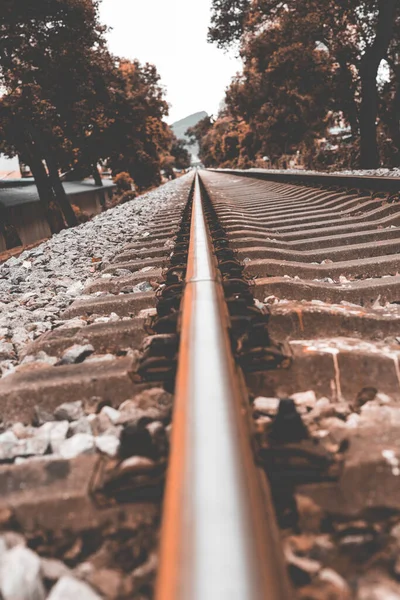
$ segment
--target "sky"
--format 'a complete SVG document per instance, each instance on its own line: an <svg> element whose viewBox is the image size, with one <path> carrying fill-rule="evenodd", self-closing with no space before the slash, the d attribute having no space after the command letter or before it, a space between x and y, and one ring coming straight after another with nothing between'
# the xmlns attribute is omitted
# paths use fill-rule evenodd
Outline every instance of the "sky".
<svg viewBox="0 0 400 600"><path fill-rule="evenodd" d="M209 25L211 0L102 0L100 16L103 23L113 29L108 33L109 49L116 55L155 64L167 93L166 97L171 106L168 122L172 123L193 113L204 110L209 114L217 114L219 106L224 97L224 91L231 79L241 67L240 61L232 54L228 55L214 45L207 44L207 30Z"/></svg>

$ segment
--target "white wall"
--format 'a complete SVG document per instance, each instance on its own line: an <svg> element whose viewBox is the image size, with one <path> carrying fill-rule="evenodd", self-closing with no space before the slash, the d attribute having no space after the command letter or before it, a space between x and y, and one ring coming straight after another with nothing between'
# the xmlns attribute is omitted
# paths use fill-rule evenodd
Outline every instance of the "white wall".
<svg viewBox="0 0 400 600"><path fill-rule="evenodd" d="M0 155L0 177L5 175L5 174L9 172L18 171L19 173L19 162L17 157L10 159L1 154Z"/></svg>

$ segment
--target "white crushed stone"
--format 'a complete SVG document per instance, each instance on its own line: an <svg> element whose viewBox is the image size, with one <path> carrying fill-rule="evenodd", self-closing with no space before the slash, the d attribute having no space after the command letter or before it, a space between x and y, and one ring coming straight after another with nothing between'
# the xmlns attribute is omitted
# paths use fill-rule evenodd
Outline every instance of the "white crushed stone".
<svg viewBox="0 0 400 600"><path fill-rule="evenodd" d="M0 376L12 372L18 362L18 358L25 347L42 333L52 329L62 313L82 292L91 279L101 275L101 271L95 271L98 264L91 259L102 259L104 265L110 262L116 253L121 251L124 245L146 237L154 215L169 206L177 206L177 195L187 185L188 179L193 176L189 174L179 179L170 182L130 202L118 206L98 215L88 222L71 229L65 229L34 249L26 250L18 257L12 257L0 266Z"/></svg>
<svg viewBox="0 0 400 600"><path fill-rule="evenodd" d="M299 174L297 175L306 174L321 175L325 174L334 175L346 175L365 176L388 177L400 177L400 168L395 168L362 169L348 169L333 171L321 171L302 169L265 169L253 168L248 170L256 172L258 171L263 172L268 171L268 173L279 174Z"/></svg>

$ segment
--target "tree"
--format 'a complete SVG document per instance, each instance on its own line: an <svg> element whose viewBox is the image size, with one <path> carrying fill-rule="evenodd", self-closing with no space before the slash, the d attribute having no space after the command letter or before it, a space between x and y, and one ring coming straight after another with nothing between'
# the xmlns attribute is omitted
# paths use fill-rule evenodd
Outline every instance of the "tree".
<svg viewBox="0 0 400 600"><path fill-rule="evenodd" d="M1 150L11 156L18 154L31 167L42 203L53 231L60 230L60 220L56 214L56 202L61 209L68 226L77 222L59 177L60 170L83 177L92 174L98 184L102 184L96 164L103 161L110 164L115 174L127 170L139 188L145 188L160 182L161 157L170 142L170 130L162 120L168 110L155 66L113 57L108 51L104 36L105 28L99 23L98 0L4 0L0 17L0 83L6 92L0 100L0 120Z"/></svg>
<svg viewBox="0 0 400 600"><path fill-rule="evenodd" d="M137 61L130 61L123 59L119 63L114 84L115 93L110 116L110 122L104 133L104 143L108 151L109 163L114 173L125 171L131 175L139 189L144 189L160 183L161 155L167 151L170 141L170 129L163 121L163 117L168 114L168 105L164 98L164 91L159 82L160 78L155 67L147 63L143 66Z"/></svg>
<svg viewBox="0 0 400 600"><path fill-rule="evenodd" d="M251 0L213 0L212 4L211 25L209 29L209 41L216 44L221 48L226 48L235 42L239 42L244 32L251 5Z"/></svg>
<svg viewBox="0 0 400 600"><path fill-rule="evenodd" d="M61 208L68 225L75 225L77 221L59 178L59 166L68 161L66 156L72 152L72 142L66 138L65 125L69 119L68 108L81 102L84 95L82 86L88 71L93 53L104 47L103 30L98 21L98 0L38 0L33 3L26 0L5 0L0 15L0 69L2 84L6 91L7 108L1 114L3 125L8 113L13 113L13 122L25 123L21 133L11 137L11 143L19 153L25 153L37 181L42 203L49 204L49 194L43 191L51 189ZM49 181L45 181L47 176L40 167L44 159L47 164ZM29 132L24 134L29 123Z"/></svg>
<svg viewBox="0 0 400 600"><path fill-rule="evenodd" d="M227 108L231 115L237 119L243 119L249 126L253 134L251 157L267 155L273 159L285 154L294 153L301 144L312 145L315 139L325 135L334 104L333 95L333 79L332 64L326 51L315 47L314 43L310 43L293 41L292 20L283 18L278 24L248 41L244 49L246 58L243 74L236 77L228 89L226 97Z"/></svg>
<svg viewBox="0 0 400 600"><path fill-rule="evenodd" d="M176 169L183 170L189 168L191 164L191 155L187 149L185 140L178 139L173 135L170 153L174 159L174 165Z"/></svg>
<svg viewBox="0 0 400 600"><path fill-rule="evenodd" d="M213 126L213 122L211 117L207 116L202 119L194 126L188 129L185 133L190 139L193 143L197 141L199 145L199 157L202 162L206 167L211 166L215 166L214 159L210 150L207 135Z"/></svg>
<svg viewBox="0 0 400 600"><path fill-rule="evenodd" d="M360 146L360 162L363 167L378 167L378 148L376 136L376 122L380 108L377 78L379 66L387 57L393 42L393 35L398 26L400 15L399 3L395 0L365 0L356 4L349 0L319 0L290 0L284 3L274 0L257 0L253 2L233 2L229 0L214 0L212 22L209 34L210 39L222 47L226 47L241 39L243 56L246 60L246 44L250 38L262 35L269 35L282 20L292 19L292 42L308 45L312 42L316 44L322 44L338 67L335 78L337 107L343 114L351 126L353 134L359 136Z"/></svg>

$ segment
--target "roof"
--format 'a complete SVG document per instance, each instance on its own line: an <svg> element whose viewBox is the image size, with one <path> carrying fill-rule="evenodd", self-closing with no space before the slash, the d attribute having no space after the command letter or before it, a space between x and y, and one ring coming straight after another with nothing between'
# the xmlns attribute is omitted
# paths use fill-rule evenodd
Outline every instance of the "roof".
<svg viewBox="0 0 400 600"><path fill-rule="evenodd" d="M0 205L7 207L40 202L36 185L30 182L27 183L26 180L18 180L18 184L16 180L13 186L0 186ZM87 180L79 182L64 182L63 185L67 195L71 196L82 193L116 187L113 181L107 180L103 180L103 186L98 186L94 184L93 180ZM24 183L19 183L19 181L24 181Z"/></svg>

